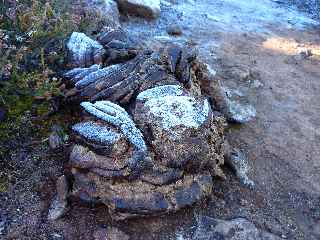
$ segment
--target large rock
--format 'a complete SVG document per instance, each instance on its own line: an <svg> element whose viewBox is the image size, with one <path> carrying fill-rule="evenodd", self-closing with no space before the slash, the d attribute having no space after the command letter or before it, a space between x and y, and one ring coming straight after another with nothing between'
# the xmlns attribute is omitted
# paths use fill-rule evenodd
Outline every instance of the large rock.
<svg viewBox="0 0 320 240"><path fill-rule="evenodd" d="M213 116L209 102L205 99L192 97L179 86L175 85L168 85L153 88L139 94L137 98L137 105L134 117L136 121L146 137L147 141L153 149L157 159L165 166L184 170L199 171L204 168L210 169L214 172L219 172L219 165L223 163L223 153L221 153L221 144L223 143L222 134L222 128Z"/></svg>
<svg viewBox="0 0 320 240"><path fill-rule="evenodd" d="M78 89L73 92L72 98L78 98L82 100L91 100L89 101L105 100L125 104L132 102L133 98L143 91L152 87L169 84L179 84L188 86L192 86L190 91L201 93L200 89L195 86L192 82L194 76L191 73L191 69L194 58L194 54L188 50L187 46L182 48L178 46L171 46L160 49L159 53L147 50L139 52L135 58L126 62L105 67L101 69L93 66L89 68L76 68L64 74L74 86ZM100 41L105 43L109 47L108 43L112 42L112 36L121 39L122 34L117 31L110 31L105 35L101 35ZM72 94L66 94L68 97ZM118 43L123 40L119 40Z"/></svg>
<svg viewBox="0 0 320 240"><path fill-rule="evenodd" d="M104 50L102 45L96 41L91 39L83 33L75 32L73 32L67 44L69 59L71 66L76 67L88 67L94 64L101 64L104 53Z"/></svg>
<svg viewBox="0 0 320 240"><path fill-rule="evenodd" d="M72 127L74 145L70 155L70 162L73 179L71 194L86 202L106 204L112 217L116 220L139 216L150 216L174 212L193 205L210 196L213 184L212 175L224 176L220 168L223 163L223 130L225 122L221 115L214 114L208 100L202 96L201 81L195 73L201 71L196 64L196 55L190 46L167 44L156 51L142 50L131 60L102 68L96 65L86 68L75 68L64 75L74 87L67 95L72 98L81 99L84 112L82 121ZM128 42L121 29L108 28L98 38L105 48L122 49ZM126 107L127 111L116 103Z"/></svg>
<svg viewBox="0 0 320 240"><path fill-rule="evenodd" d="M197 240L225 239L232 240L280 240L281 238L275 235L262 230L258 228L251 222L244 218L237 218L229 220L216 219L204 216L200 216L198 223L198 227L192 239Z"/></svg>
<svg viewBox="0 0 320 240"><path fill-rule="evenodd" d="M119 12L117 4L114 0L87 0L83 1L77 1L81 4L73 4L73 10L72 14L80 19L84 20L86 25L84 30L86 34L90 35L94 35L99 32L105 27L111 27L115 28L120 26L119 17Z"/></svg>
<svg viewBox="0 0 320 240"><path fill-rule="evenodd" d="M201 81L201 88L204 94L211 98L218 110L223 113L226 118L231 122L238 123L246 123L250 121L256 117L256 109L252 105L248 103L248 100L237 91L233 91L227 88L222 86L221 82L215 77L216 71L206 64L199 63L199 67L201 70L197 72L198 77Z"/></svg>
<svg viewBox="0 0 320 240"><path fill-rule="evenodd" d="M146 18L154 19L159 17L160 15L160 0L116 0L118 4L119 8L122 13L130 14Z"/></svg>

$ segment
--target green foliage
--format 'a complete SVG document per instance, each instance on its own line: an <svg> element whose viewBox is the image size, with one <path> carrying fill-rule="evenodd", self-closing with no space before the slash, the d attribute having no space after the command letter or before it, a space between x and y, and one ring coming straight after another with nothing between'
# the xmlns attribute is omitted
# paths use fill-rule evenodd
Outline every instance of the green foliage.
<svg viewBox="0 0 320 240"><path fill-rule="evenodd" d="M21 125L26 112L30 112L41 115L45 115L49 109L49 104L47 101L53 97L61 95L60 87L61 83L56 71L64 66L65 40L71 32L77 30L77 24L73 22L68 11L69 1L53 0L48 1L42 0L20 0L15 2L13 1L5 1L0 3L0 79L2 74L7 68L10 75L8 80L0 81L0 107L6 108L6 121L0 123L0 157L6 142L15 135L19 133L19 129ZM43 101L43 103L34 104L34 100Z"/></svg>

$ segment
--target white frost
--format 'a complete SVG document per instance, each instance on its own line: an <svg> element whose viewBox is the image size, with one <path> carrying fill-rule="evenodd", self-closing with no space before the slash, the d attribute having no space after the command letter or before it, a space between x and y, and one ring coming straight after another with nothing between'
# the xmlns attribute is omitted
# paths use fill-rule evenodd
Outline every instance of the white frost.
<svg viewBox="0 0 320 240"><path fill-rule="evenodd" d="M196 99L192 97L186 96L164 96L166 97L155 98L151 99L144 104L150 109L150 113L155 116L160 118L163 129L169 131L177 127L188 128L199 128L208 118L209 113L210 109L208 101L204 99L203 106L199 105Z"/></svg>
<svg viewBox="0 0 320 240"><path fill-rule="evenodd" d="M91 122L83 122L76 124L72 127L73 130L84 137L89 140L98 142L106 145L113 144L120 139L120 135L109 128L95 123L96 122L89 121Z"/></svg>
<svg viewBox="0 0 320 240"><path fill-rule="evenodd" d="M137 96L137 100L144 101L151 100L149 99L162 97L169 96L181 96L183 93L183 89L181 86L177 85L162 85L164 86L159 86L154 88L148 89L142 92Z"/></svg>

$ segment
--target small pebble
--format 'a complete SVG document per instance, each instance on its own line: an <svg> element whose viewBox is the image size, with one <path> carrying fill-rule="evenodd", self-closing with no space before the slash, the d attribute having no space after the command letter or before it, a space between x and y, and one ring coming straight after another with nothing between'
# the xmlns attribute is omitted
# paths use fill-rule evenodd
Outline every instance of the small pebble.
<svg viewBox="0 0 320 240"><path fill-rule="evenodd" d="M182 30L180 26L176 24L174 24L167 27L167 33L170 35L174 35L178 36L182 35Z"/></svg>

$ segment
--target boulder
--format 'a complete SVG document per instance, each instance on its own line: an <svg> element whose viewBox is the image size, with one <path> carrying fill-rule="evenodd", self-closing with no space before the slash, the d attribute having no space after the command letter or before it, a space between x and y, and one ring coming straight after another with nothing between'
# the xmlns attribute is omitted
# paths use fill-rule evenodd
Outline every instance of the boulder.
<svg viewBox="0 0 320 240"><path fill-rule="evenodd" d="M160 15L160 0L116 0L118 4L121 13L133 15L145 18L152 19L158 18Z"/></svg>
<svg viewBox="0 0 320 240"><path fill-rule="evenodd" d="M223 163L223 154L221 151L221 144L223 143L222 134L222 128L213 116L209 102L205 99L201 98L196 98L190 95L181 87L177 85L168 85L166 86L161 86L146 90L137 96L137 104L134 118L146 137L146 140L153 150L156 157L162 164L168 167L181 169L182 170L199 171L204 168L210 169L213 172L219 172L219 165Z"/></svg>
<svg viewBox="0 0 320 240"><path fill-rule="evenodd" d="M175 152L168 163L166 156L160 156L151 144L148 148L144 136L124 109L113 103L106 101L91 103L85 102L81 104L89 116L85 116L85 121L74 125L72 129L75 134L75 144L70 155L70 161L74 181L72 191L72 195L91 203L104 203L108 208L112 218L117 220L139 216L150 216L173 212L192 205L209 196L212 191L212 179L210 171L214 172L222 160L219 149L215 147L220 145L219 139L213 143L218 136L218 132L213 133L212 129L204 133L202 138L197 130L202 131L204 127L211 128L206 122L212 122L210 109L207 102L194 99L183 95L187 93L180 86L170 85L159 87L142 92L138 97L139 101L153 100L155 95L164 97L168 95L181 95L175 97L187 97L184 101L191 102L185 105L190 108L187 112L179 111L185 125L172 136L173 128L179 125L170 125L168 138L172 141L177 140L180 145L173 149ZM195 128L194 136L188 135L185 142L181 134L192 132L191 128ZM185 157L187 154L193 155L185 161L179 151L179 146ZM186 124L184 121L188 119L193 122ZM218 153L214 156L209 148ZM177 161L173 160L174 154L178 157ZM157 123L159 128L165 126ZM197 151L195 155L192 151Z"/></svg>

